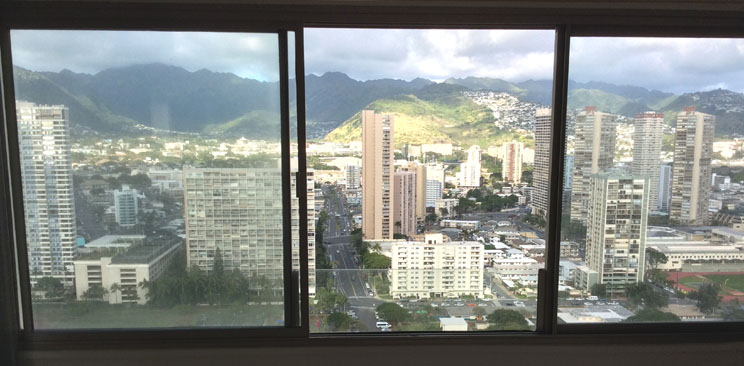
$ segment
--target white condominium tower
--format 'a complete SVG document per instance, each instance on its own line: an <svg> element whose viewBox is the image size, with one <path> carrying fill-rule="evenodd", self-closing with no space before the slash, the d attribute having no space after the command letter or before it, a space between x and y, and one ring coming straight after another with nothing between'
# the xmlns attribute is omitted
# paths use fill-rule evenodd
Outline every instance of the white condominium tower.
<svg viewBox="0 0 744 366"><path fill-rule="evenodd" d="M377 114L369 109L361 111L362 119L362 231L365 238L370 240L383 239L392 239L394 227L392 204L393 197L394 127L394 116L390 114Z"/></svg>
<svg viewBox="0 0 744 366"><path fill-rule="evenodd" d="M574 164L572 184L571 210L570 215L570 220L586 223L588 215L588 208L590 201L590 176L610 169L613 165L616 140L616 119L615 115L596 111L595 107L588 106L576 116L576 126L574 146Z"/></svg>
<svg viewBox="0 0 744 366"><path fill-rule="evenodd" d="M207 273L213 269L215 256L219 248L225 272L237 270L250 277L264 277L271 280L281 280L283 276L283 219L281 169L275 168L184 168L185 225L188 267L195 265ZM315 280L314 194L313 173L308 171L308 241L310 294L314 294ZM299 269L299 210L292 209L292 269ZM299 201L295 193L296 175L291 173L292 207L299 207Z"/></svg>
<svg viewBox="0 0 744 366"><path fill-rule="evenodd" d="M65 286L71 286L74 281L74 266L73 261L77 235L71 163L68 108L61 105L37 105L29 102L17 101L17 114L23 197L28 255L28 266L32 284L42 277L51 277L59 279Z"/></svg>
<svg viewBox="0 0 744 366"><path fill-rule="evenodd" d="M534 188L532 196L532 214L544 217L547 215L548 205L549 180L550 158L551 129L552 121L551 109L546 108L536 109L535 138L535 151L533 177L533 186ZM572 174L568 170L565 174Z"/></svg>
<svg viewBox="0 0 744 366"><path fill-rule="evenodd" d="M115 220L120 227L134 227L138 222L137 213L138 215L138 203L137 190L131 188L127 185L122 185L122 189L114 191L115 216Z"/></svg>
<svg viewBox="0 0 744 366"><path fill-rule="evenodd" d="M675 223L683 225L707 225L709 221L708 207L711 190L711 182L712 172L711 165L713 140L716 120L714 116L695 111L695 107L688 107L677 115L670 209L670 220Z"/></svg>
<svg viewBox="0 0 744 366"><path fill-rule="evenodd" d="M662 128L664 121L664 115L651 111L636 115L634 119L633 154L632 171L633 175L649 177L649 198L650 210L655 210L658 205L659 187L660 159L662 140Z"/></svg>
<svg viewBox="0 0 744 366"><path fill-rule="evenodd" d="M589 268L598 272L600 283L606 284L608 293L615 295L622 295L626 283L635 283L643 281L648 210L648 177L628 175L621 172L606 172L591 175L589 187L590 199L587 223L586 250L586 261Z"/></svg>
<svg viewBox="0 0 744 366"><path fill-rule="evenodd" d="M460 186L466 188L477 188L480 186L481 168L481 149L476 145L472 145L468 151L468 157L466 162L460 164L460 170L459 174Z"/></svg>
<svg viewBox="0 0 744 366"><path fill-rule="evenodd" d="M503 157L502 172L503 180L513 184L519 184L521 181L523 157L524 143L513 141L505 143L502 147L502 152L501 156Z"/></svg>
<svg viewBox="0 0 744 366"><path fill-rule="evenodd" d="M361 169L359 165L347 164L345 172L345 186L346 190L355 190L361 188Z"/></svg>

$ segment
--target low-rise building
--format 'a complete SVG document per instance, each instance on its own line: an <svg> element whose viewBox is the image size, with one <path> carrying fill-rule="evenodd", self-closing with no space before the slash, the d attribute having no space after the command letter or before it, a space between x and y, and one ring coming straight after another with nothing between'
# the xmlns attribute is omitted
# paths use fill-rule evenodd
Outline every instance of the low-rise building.
<svg viewBox="0 0 744 366"><path fill-rule="evenodd" d="M480 230L480 221L476 220L460 220L446 219L441 221L441 226L447 228L453 228L471 230Z"/></svg>
<svg viewBox="0 0 744 366"><path fill-rule="evenodd" d="M574 287L575 287L584 291L590 291L592 287L596 284L600 283L599 273L596 271L584 265L580 265L582 266L577 266L574 272Z"/></svg>

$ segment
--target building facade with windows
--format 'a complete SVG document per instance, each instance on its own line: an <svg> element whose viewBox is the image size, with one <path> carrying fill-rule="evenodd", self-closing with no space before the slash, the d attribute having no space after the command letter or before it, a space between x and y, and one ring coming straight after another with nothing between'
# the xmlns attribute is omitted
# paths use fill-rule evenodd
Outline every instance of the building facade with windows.
<svg viewBox="0 0 744 366"><path fill-rule="evenodd" d="M121 190L115 190L114 193L115 220L120 227L134 227L138 222L138 210L139 206L138 201L138 193L136 189L134 189L127 185L122 185Z"/></svg>
<svg viewBox="0 0 744 366"><path fill-rule="evenodd" d="M502 145L502 176L503 180L513 184L517 184L521 183L523 158L524 143L513 141L512 142L508 142Z"/></svg>
<svg viewBox="0 0 744 366"><path fill-rule="evenodd" d="M651 111L642 113L636 115L634 119L632 175L641 176L649 176L649 210L656 210L659 200L659 193L660 171L659 164L661 156L662 136L663 132L662 127L664 123L664 114Z"/></svg>
<svg viewBox="0 0 744 366"><path fill-rule="evenodd" d="M551 136L552 126L552 116L551 109L547 108L540 108L536 110L535 121L535 151L533 177L533 183L534 189L531 202L532 214L544 217L547 215L548 205L549 181ZM567 170L566 174L571 174Z"/></svg>
<svg viewBox="0 0 744 366"><path fill-rule="evenodd" d="M416 185L417 175L414 171L400 171L394 173L393 180L393 216L395 233L404 235L411 236L416 234L417 215L416 216L417 196L417 189Z"/></svg>
<svg viewBox="0 0 744 366"><path fill-rule="evenodd" d="M394 153L393 149L394 143L394 116L390 114L378 114L370 110L362 110L362 233L366 239L392 239L394 231L393 210L393 171Z"/></svg>
<svg viewBox="0 0 744 366"><path fill-rule="evenodd" d="M460 164L460 171L458 174L460 187L465 188L476 188L480 187L481 169L481 148L473 144L468 150L467 161Z"/></svg>

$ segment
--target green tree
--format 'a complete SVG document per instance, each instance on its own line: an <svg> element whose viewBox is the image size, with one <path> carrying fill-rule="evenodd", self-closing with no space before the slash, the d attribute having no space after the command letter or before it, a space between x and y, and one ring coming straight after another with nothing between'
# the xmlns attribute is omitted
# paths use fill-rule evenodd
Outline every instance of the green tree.
<svg viewBox="0 0 744 366"><path fill-rule="evenodd" d="M363 257L364 269L387 269L391 268L391 259L384 255L377 253L368 253Z"/></svg>
<svg viewBox="0 0 744 366"><path fill-rule="evenodd" d="M488 313L487 312L484 308L480 307L477 307L473 309L473 314L477 316L484 316Z"/></svg>
<svg viewBox="0 0 744 366"><path fill-rule="evenodd" d="M740 321L744 320L744 308L736 301L728 306L724 307L721 311L723 319L727 321Z"/></svg>
<svg viewBox="0 0 744 366"><path fill-rule="evenodd" d="M668 260L667 256L663 253L658 251L653 248L646 248L646 262L647 266L646 275L646 279L652 281L656 283L662 283L665 278L661 272L657 267L661 264L666 264Z"/></svg>
<svg viewBox="0 0 744 366"><path fill-rule="evenodd" d="M408 321L411 319L411 315L403 308L397 304L393 303L385 303L377 306L377 311L381 318L384 319L392 324L399 324L402 322Z"/></svg>
<svg viewBox="0 0 744 366"><path fill-rule="evenodd" d="M668 294L655 290L652 284L643 282L645 283L639 283L628 285L625 290L626 296L628 299L630 305L634 308L644 307L645 308L658 308L666 306L668 303Z"/></svg>
<svg viewBox="0 0 744 366"><path fill-rule="evenodd" d="M87 301L104 301L103 297L108 293L108 290L104 288L99 284L94 284L89 287L88 290L84 291L82 295L82 298Z"/></svg>
<svg viewBox="0 0 744 366"><path fill-rule="evenodd" d="M327 317L326 320L327 325L334 331L348 331L353 323L353 319L347 314L338 312L334 312Z"/></svg>
<svg viewBox="0 0 744 366"><path fill-rule="evenodd" d="M502 309L498 309L487 316L487 321L490 323L489 330L529 330L529 324L522 314L514 310Z"/></svg>
<svg viewBox="0 0 744 366"><path fill-rule="evenodd" d="M590 291L592 295L597 296L603 298L607 296L607 285L598 283L591 286Z"/></svg>
<svg viewBox="0 0 744 366"><path fill-rule="evenodd" d="M624 320L624 322L678 322L682 320L676 315L672 313L666 312L653 308L646 308L639 311L634 315Z"/></svg>
<svg viewBox="0 0 744 366"><path fill-rule="evenodd" d="M425 218L426 223L430 225L435 223L437 221L438 217L435 213L429 213L431 214L427 214L427 215Z"/></svg>
<svg viewBox="0 0 744 366"><path fill-rule="evenodd" d="M64 296L64 287L60 280L56 278L50 277L43 277L38 280L36 285L34 286L34 290L41 291L45 291L45 298L50 299L56 299L60 298Z"/></svg>
<svg viewBox="0 0 744 366"><path fill-rule="evenodd" d="M318 288L316 292L317 308L322 312L330 312L334 310L343 308L344 306L348 304L348 299L344 296L326 288Z"/></svg>
<svg viewBox="0 0 744 366"><path fill-rule="evenodd" d="M687 296L697 301L697 306L700 311L707 314L713 313L721 302L721 297L719 296L720 286L713 283L707 283L700 286L697 291Z"/></svg>
<svg viewBox="0 0 744 366"><path fill-rule="evenodd" d="M115 297L116 295L116 294L121 292L121 286L117 283L112 283L110 287L110 293L112 293ZM119 303L119 298L117 297L114 299L117 300L116 303Z"/></svg>

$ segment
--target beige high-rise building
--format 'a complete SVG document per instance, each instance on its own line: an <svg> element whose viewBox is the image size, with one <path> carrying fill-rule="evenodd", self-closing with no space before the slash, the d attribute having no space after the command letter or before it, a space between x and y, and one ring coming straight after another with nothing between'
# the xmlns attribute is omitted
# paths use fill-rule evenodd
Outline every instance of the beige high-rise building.
<svg viewBox="0 0 744 366"><path fill-rule="evenodd" d="M416 234L416 225L417 187L417 174L412 171L400 171L394 173L393 186L393 208L394 232L398 234L402 234L410 237Z"/></svg>
<svg viewBox="0 0 744 366"><path fill-rule="evenodd" d="M531 208L532 206L532 214L544 217L547 215L548 205L549 181L551 133L552 118L551 109L547 108L536 109L535 138L534 171L533 172L533 189Z"/></svg>
<svg viewBox="0 0 744 366"><path fill-rule="evenodd" d="M675 137L675 145L672 178L670 212L670 220L680 225L707 225L709 221L708 207L711 190L712 171L711 167L713 138L715 129L715 117L710 115L695 111L695 107L687 107L684 111L678 114Z"/></svg>
<svg viewBox="0 0 744 366"><path fill-rule="evenodd" d="M588 207L586 249L586 262L588 267L598 273L599 282L607 285L607 292L614 295L623 295L626 284L641 282L644 274L646 235L647 230L649 182L647 176L634 176L619 172L591 174L589 180L589 195L590 199Z"/></svg>
<svg viewBox="0 0 744 366"><path fill-rule="evenodd" d="M662 128L664 121L664 115L652 111L639 114L635 116L634 121L633 154L632 171L633 175L649 177L649 210L656 210L659 193L660 156L662 141Z"/></svg>
<svg viewBox="0 0 744 366"><path fill-rule="evenodd" d="M576 128L574 144L575 149L573 175L570 220L586 224L591 197L590 186L590 176L612 168L614 159L616 140L616 116L611 114L596 111L595 107L589 106L576 116Z"/></svg>
<svg viewBox="0 0 744 366"><path fill-rule="evenodd" d="M23 197L28 257L28 268L32 285L41 277L52 277L58 279L66 286L72 286L74 281L74 269L73 258L75 254L77 233L71 162L71 147L69 131L69 109L62 105L39 105L22 101L16 102Z"/></svg>
<svg viewBox="0 0 744 366"><path fill-rule="evenodd" d="M426 214L426 204L427 182L427 169L426 165L410 162L403 170L408 171L415 172L416 176L416 219L420 222L424 221Z"/></svg>
<svg viewBox="0 0 744 366"><path fill-rule="evenodd" d="M378 114L370 110L362 110L362 231L365 238L370 240L383 239L392 239L394 227L392 207L393 192L394 132L394 116L390 114Z"/></svg>
<svg viewBox="0 0 744 366"><path fill-rule="evenodd" d="M519 184L521 181L523 160L522 159L524 144L521 142L511 141L513 142L508 142L502 145L502 176L503 180L513 184Z"/></svg>

